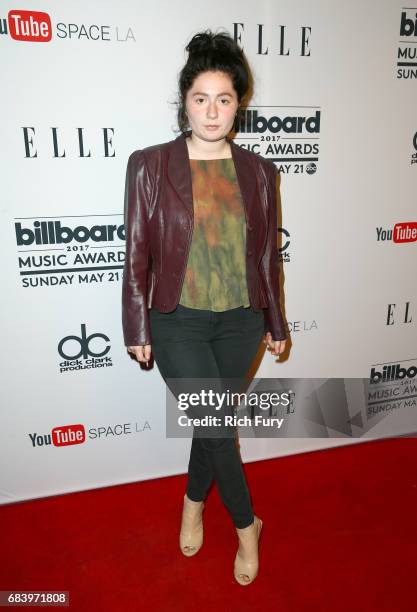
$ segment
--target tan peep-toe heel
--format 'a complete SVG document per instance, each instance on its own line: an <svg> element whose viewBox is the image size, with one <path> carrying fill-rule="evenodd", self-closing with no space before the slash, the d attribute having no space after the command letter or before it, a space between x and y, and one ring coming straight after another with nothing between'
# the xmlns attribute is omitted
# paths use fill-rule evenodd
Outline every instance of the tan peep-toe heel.
<svg viewBox="0 0 417 612"><path fill-rule="evenodd" d="M185 493L184 500L181 527L179 540L181 552L186 556L194 556L200 549L203 542L203 529L202 514L204 507L204 501L197 502L190 500Z"/></svg>
<svg viewBox="0 0 417 612"><path fill-rule="evenodd" d="M234 564L234 575L237 582L244 586L253 582L258 573L259 563L258 547L259 539L263 523L256 515L252 524L247 527L242 529L236 528L239 541L239 545Z"/></svg>

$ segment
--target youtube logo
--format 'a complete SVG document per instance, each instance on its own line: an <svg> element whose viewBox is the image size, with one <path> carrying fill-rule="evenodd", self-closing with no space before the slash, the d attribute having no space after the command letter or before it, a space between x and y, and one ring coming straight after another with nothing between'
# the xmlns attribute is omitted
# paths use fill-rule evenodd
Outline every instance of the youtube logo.
<svg viewBox="0 0 417 612"><path fill-rule="evenodd" d="M8 14L8 25L11 38L18 41L33 42L47 42L51 40L52 34L52 26L50 17L47 13L42 12L19 10L11 10Z"/></svg>

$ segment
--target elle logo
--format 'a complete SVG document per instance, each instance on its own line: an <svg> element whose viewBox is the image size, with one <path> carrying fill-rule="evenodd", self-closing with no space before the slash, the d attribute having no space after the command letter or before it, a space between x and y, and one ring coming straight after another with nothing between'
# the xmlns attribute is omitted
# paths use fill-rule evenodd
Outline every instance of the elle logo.
<svg viewBox="0 0 417 612"><path fill-rule="evenodd" d="M38 42L47 42L51 40L52 34L52 27L51 20L48 14L44 12L17 10L13 10L8 12L8 21L10 36L14 39L19 41Z"/></svg>

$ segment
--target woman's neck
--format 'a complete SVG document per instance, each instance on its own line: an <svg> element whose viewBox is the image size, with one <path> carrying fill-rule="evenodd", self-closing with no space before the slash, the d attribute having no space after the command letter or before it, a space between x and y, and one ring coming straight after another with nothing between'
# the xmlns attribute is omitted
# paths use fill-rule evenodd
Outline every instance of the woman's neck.
<svg viewBox="0 0 417 612"><path fill-rule="evenodd" d="M226 138L212 143L207 143L197 139L192 135L185 138L190 159L215 159L228 158L232 157L230 144L227 142Z"/></svg>

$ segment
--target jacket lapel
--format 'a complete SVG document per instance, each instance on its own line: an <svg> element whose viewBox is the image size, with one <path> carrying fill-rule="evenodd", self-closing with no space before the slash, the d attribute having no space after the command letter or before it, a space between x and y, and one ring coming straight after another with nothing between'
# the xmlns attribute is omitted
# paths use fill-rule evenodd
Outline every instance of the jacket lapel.
<svg viewBox="0 0 417 612"><path fill-rule="evenodd" d="M192 185L191 171L186 141L185 138L188 134L181 133L175 140L171 141L171 145L168 149L167 177L169 181L186 207L191 217L193 216L193 208Z"/></svg>
<svg viewBox="0 0 417 612"><path fill-rule="evenodd" d="M245 208L246 217L248 222L252 222L252 225L255 225L256 221L254 217L256 211L258 207L255 206L255 201L257 182L257 178L255 168L250 159L250 155L232 140L228 139L230 145L236 171L237 178Z"/></svg>
<svg viewBox="0 0 417 612"><path fill-rule="evenodd" d="M191 171L189 160L187 145L185 139L191 132L189 131L185 134L181 134L171 142L168 155L169 155L167 166L168 179L171 184L184 204L191 218L193 217L193 204ZM243 200L247 220L256 223L256 219L253 218L254 214L254 203L256 192L257 181L256 172L249 155L238 146L233 140L228 138L231 147L232 159L233 157L238 182Z"/></svg>

